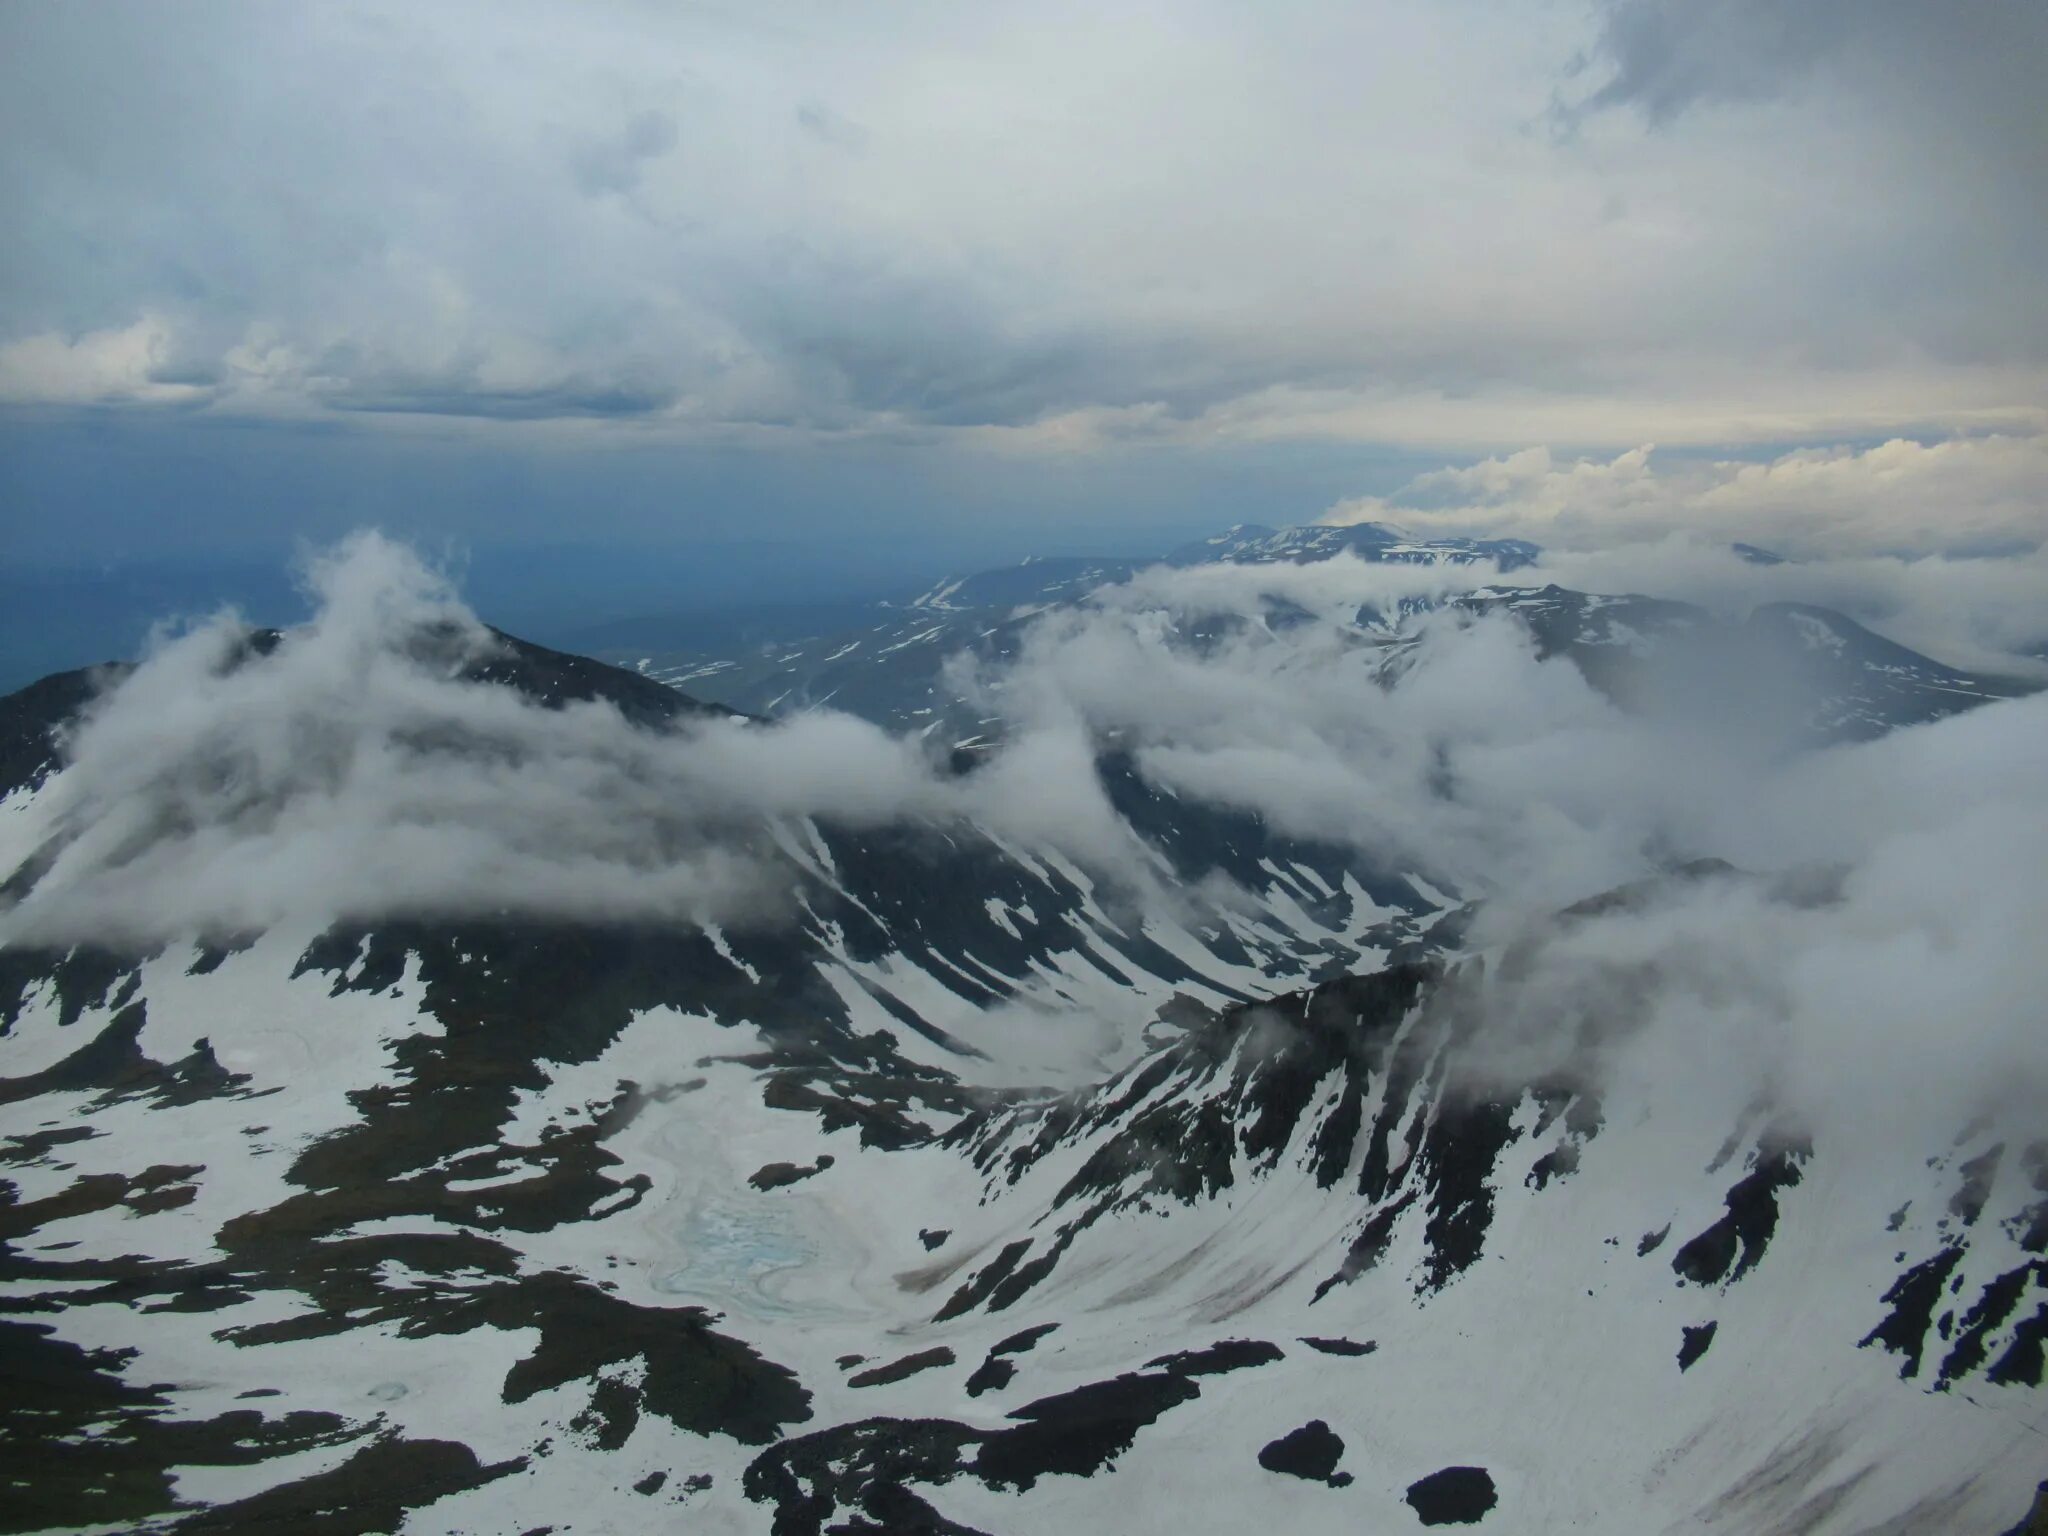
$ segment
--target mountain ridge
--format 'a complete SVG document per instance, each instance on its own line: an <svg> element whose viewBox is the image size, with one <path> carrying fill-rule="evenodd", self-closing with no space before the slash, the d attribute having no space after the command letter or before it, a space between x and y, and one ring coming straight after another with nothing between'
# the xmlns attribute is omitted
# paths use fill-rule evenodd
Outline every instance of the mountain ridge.
<svg viewBox="0 0 2048 1536"><path fill-rule="evenodd" d="M0 947L0 1244L5 1348L34 1388L5 1404L13 1529L258 1530L330 1520L347 1529L594 1530L679 1514L747 1530L1013 1530L1022 1521L1167 1531L1199 1507L1227 1524L1286 1517L1299 1529L1408 1528L1445 1488L1488 1530L1709 1525L1748 1530L2006 1529L2039 1479L2025 1417L2048 1334L2048 1138L2021 1107L1959 1125L1901 1120L1873 1143L1774 1084L1678 1071L1692 1016L1652 1005L1685 969L1628 945L1735 905L1780 931L1863 898L1844 880L1788 881L1700 855L1489 937L1483 906L1403 868L1159 783L1142 741L1101 739L1089 769L1175 899L1137 906L1062 853L966 827L769 819L752 846L800 896L789 920L753 926L480 910L287 923L230 938ZM504 638L472 655L397 641L409 678L456 679L570 729L595 700L620 709L634 745L783 727L702 710L657 680ZM1508 618L1551 658L1636 657L1635 637L1696 626L1696 609L1550 590L1475 598L1448 622ZM0 813L19 820L64 788L63 734L94 680L78 673L1 702L21 764ZM1296 644L1309 627L1262 612L1178 634L1185 655ZM1859 633L1800 609L1771 619L1823 667L1859 655ZM1434 641L1374 614L1344 643L1381 648L1392 687ZM407 749L470 764L464 732L406 728ZM235 666L277 665L285 638L256 631Z"/></svg>

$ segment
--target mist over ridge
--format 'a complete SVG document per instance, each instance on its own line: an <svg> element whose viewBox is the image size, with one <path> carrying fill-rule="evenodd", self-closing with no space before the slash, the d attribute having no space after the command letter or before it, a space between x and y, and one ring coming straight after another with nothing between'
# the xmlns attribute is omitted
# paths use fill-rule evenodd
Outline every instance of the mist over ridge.
<svg viewBox="0 0 2048 1536"><path fill-rule="evenodd" d="M1526 1021L1572 1011L1567 976L1584 967L1637 974L1636 1015L1706 1007L1739 1074L1810 1100L1883 1058L1925 1096L1936 1078L2025 1099L2044 1067L2023 1003L2048 982L2023 936L2048 919L2048 878L2031 855L2048 835L2048 700L2019 698L1866 743L1803 748L1767 715L1717 708L1709 671L1753 658L1687 656L1680 698L1638 681L1652 708L1623 708L1565 657L1540 658L1529 631L1507 611L1463 611L1445 600L1498 585L1489 567L1375 565L1344 557L1305 565L1156 567L1029 620L1014 657L948 664L955 686L1003 723L973 761L825 707L766 722L699 714L630 718L610 699L539 699L475 676L504 645L413 550L364 532L307 564L313 621L254 647L232 613L162 638L134 671L113 680L63 741L63 770L12 829L23 865L0 934L14 945L226 939L288 924L505 916L772 928L806 920L788 892L781 841L806 822L1050 849L1076 861L1133 910L1179 902L1158 851L1119 813L1102 781L1102 753L1115 752L1156 792L1249 815L1285 834L1344 845L1376 867L1412 871L1475 906L1475 949L1522 941L1576 901L1699 860L1725 861L1739 876L1680 885L1644 910L1567 925L1498 1007L1505 1052L1548 1050ZM1935 1052L1920 1052L1929 983L1951 996L1960 974L1974 990ZM1964 927L1952 921L1985 888L2003 900ZM1781 891L1818 879L1833 895L1787 905ZM1219 871L1197 900L1246 900ZM1413 616L1376 631L1356 619L1405 609Z"/></svg>

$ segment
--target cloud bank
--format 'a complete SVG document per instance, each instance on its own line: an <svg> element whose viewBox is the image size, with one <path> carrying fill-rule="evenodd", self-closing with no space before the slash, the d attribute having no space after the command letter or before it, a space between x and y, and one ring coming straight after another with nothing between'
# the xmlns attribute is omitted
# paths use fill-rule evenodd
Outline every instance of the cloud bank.
<svg viewBox="0 0 2048 1536"><path fill-rule="evenodd" d="M1323 515L1328 524L1387 521L1423 528L1522 536L1553 550L1581 551L1685 533L1704 540L1743 541L1801 555L1996 551L2048 541L2048 435L1993 435L1923 443L1896 438L1871 447L1802 448L1765 461L1682 459L1656 455L1648 444L1609 458L1564 458L1541 446L1421 474L1392 494L1341 501Z"/></svg>
<svg viewBox="0 0 2048 1536"><path fill-rule="evenodd" d="M1470 945L1524 956L1487 985L1491 1071L1583 1071L1589 1020L1601 1074L1688 1074L1741 1102L1762 1093L1793 1123L1925 1113L1931 1125L1995 1099L2037 1118L2048 1069L2036 1005L2048 982L2048 778L2048 695L2007 701L1861 745L1787 754L1783 739L1686 706L1626 713L1507 618L1426 606L1487 573L1362 564L1158 569L1038 620L1010 663L956 663L952 681L1008 717L1006 744L974 773L954 774L910 741L823 710L774 724L713 718L650 730L601 702L552 707L462 673L499 643L415 555L372 534L310 563L316 619L263 651L229 615L168 639L98 701L65 746L69 765L25 808L42 849L15 878L0 944L142 942L336 920L515 914L570 921L778 923L794 917L775 837L807 819L844 826L914 828L1066 852L1141 903L1178 900L1102 790L1096 755L1112 746L1169 795L1253 812L1283 832L1350 847L1378 870L1411 872L1480 906ZM1708 858L1734 866L1728 874L1663 881L1638 901L1560 923L1568 904ZM1426 610L1392 629L1356 622L1420 603Z"/></svg>
<svg viewBox="0 0 2048 1536"><path fill-rule="evenodd" d="M773 725L710 718L663 732L632 723L605 700L550 708L521 692L461 675L500 643L413 552L372 533L312 561L306 574L316 616L262 654L232 613L167 639L95 704L65 744L66 767L34 810L51 842L26 895L0 918L0 942L152 942L176 935L249 933L281 922L433 915L526 914L581 920L778 921L791 917L786 871L773 854L773 827L808 817L851 827L976 825L1037 844L1073 848L1107 868L1137 868L1089 768L1049 729L968 779L940 772L914 744L847 715L820 712Z"/></svg>
<svg viewBox="0 0 2048 1536"><path fill-rule="evenodd" d="M1760 785L1784 781L1787 739L1772 718L1729 716L1697 669L1652 715L1622 711L1564 658L1539 659L1530 635L1509 617L1442 608L1444 599L1501 580L1490 568L1374 565L1347 558L1300 566L1158 568L1032 622L1014 659L951 664L953 691L1006 722L1002 747L975 773L955 774L921 744L827 709L768 724L714 718L651 731L601 701L558 708L462 674L497 643L443 579L404 546L363 534L309 564L314 621L255 654L232 613L166 639L93 707L65 745L70 765L35 809L57 850L0 930L16 938L159 934L182 923L232 933L295 917L482 911L732 922L783 912L769 828L807 817L846 826L978 827L1015 843L1056 847L1128 883L1143 885L1149 860L1105 797L1095 760L1113 746L1170 792L1254 812L1291 835L1352 844L1371 860L1515 911L1541 911L1640 876L1671 857L1756 855L1747 840ZM1797 581L1874 591L1868 566L1758 567L1722 551L1658 547L1634 563L1571 558L1516 574L1517 583L1606 574L1659 576L1740 615L1750 603L1813 591ZM2006 561L1878 564L1906 613L1931 613L1958 594L1948 578L2010 572ZM2046 621L2019 568L2010 621Z"/></svg>
<svg viewBox="0 0 2048 1536"><path fill-rule="evenodd" d="M1823 7L1719 6L1710 22L1661 0L1500 7L1459 0L1442 7L1313 4L1273 15L1206 3L1107 17L1089 6L909 7L882 18L804 3L777 13L613 5L116 6L117 24L63 7L13 7L0 22L0 185L15 216L1 242L0 386L14 403L178 406L233 416L536 425L582 440L949 437L1053 451L1139 441L1738 442L1956 425L2039 425L2048 387L2048 312L2038 292L2042 26L2027 6L1873 4L1847 26Z"/></svg>
<svg viewBox="0 0 2048 1536"><path fill-rule="evenodd" d="M1539 661L1525 633L1503 617L1426 616L1394 659L1346 634L1361 605L1384 615L1495 579L1483 569L1407 570L1343 559L1312 565L1156 570L1099 595L1094 609L1040 620L1018 669L1030 686L1131 750L1148 778L1182 796L1234 805L1298 835L1350 842L1383 868L1409 868L1481 905L1468 943L1496 959L1478 993L1485 1033L1471 1090L1558 1074L1686 1085L1706 1114L1766 1113L1784 1135L1825 1134L1883 1160L1990 1107L2041 1133L2048 1051L2036 1018L2048 967L2032 937L2048 915L2048 694L2008 701L1859 745L1790 752L1765 720L1715 712L1709 686L1645 715L1620 711L1564 660ZM1691 547L1649 551L1637 574L1685 572L1731 605L1788 598L1793 578L1871 592L1869 561L1797 573ZM1957 600L1976 575L2032 580L2029 563L1882 564L1903 612ZM1570 905L1633 884L1640 898L1560 922ZM1699 860L1725 863L1723 874L1669 876ZM2025 587L2035 622L2048 620L2039 584ZM1214 635L1219 614L1264 616Z"/></svg>
<svg viewBox="0 0 2048 1536"><path fill-rule="evenodd" d="M1594 593L1646 592L1699 604L1735 618L1761 602L1796 601L1838 609L1909 646L1962 668L2036 675L2048 641L2048 435L1992 435L1922 443L1898 438L1871 446L1800 449L1761 461L1692 458L1641 447L1610 457L1565 457L1543 447L1425 472L1388 495L1350 498L1327 509L1325 523L1387 522L1422 533L1523 537L1544 547L1541 563L1527 576ZM1791 557L1779 565L1737 558L1735 543Z"/></svg>
<svg viewBox="0 0 2048 1536"><path fill-rule="evenodd" d="M1513 945L1520 965L1495 967L1477 990L1487 1046L1471 1086L1481 1090L1552 1074L1673 1096L1706 1113L1761 1115L1779 1137L1821 1136L1874 1168L1910 1161L1984 1115L2026 1137L2048 1133L2048 1044L2039 1027L2039 1001L2048 971L2035 936L2048 918L2048 803L2034 770L2048 744L2048 701L2037 695L1850 749L1836 749L1758 777L1748 802L1717 807L1705 832L1743 872L1673 880L1618 908L1578 921L1481 919L1477 941Z"/></svg>

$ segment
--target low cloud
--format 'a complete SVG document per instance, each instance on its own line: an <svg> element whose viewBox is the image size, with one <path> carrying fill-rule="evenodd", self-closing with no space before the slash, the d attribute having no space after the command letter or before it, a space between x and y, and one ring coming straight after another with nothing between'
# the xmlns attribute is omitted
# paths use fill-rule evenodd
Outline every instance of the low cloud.
<svg viewBox="0 0 2048 1536"><path fill-rule="evenodd" d="M2037 1020L2048 969L2035 936L2048 921L2048 798L2036 767L2048 750L2048 699L2036 696L1801 760L1756 778L1751 795L1716 806L1700 830L1736 871L1673 879L1618 907L1572 922L1482 915L1476 942L1515 945L1521 963L1496 968L1478 989L1486 1036L1477 1087L1560 1073L1604 1086L1623 1080L1652 1101L1681 1097L1706 1119L1761 1113L1781 1134L1821 1137L1873 1165L1920 1156L1987 1112L2029 1136L2043 1133L2048 1051Z"/></svg>
<svg viewBox="0 0 2048 1536"><path fill-rule="evenodd" d="M1738 785L1779 742L1764 733L1700 732L1627 714L1593 688L1569 660L1539 659L1532 637L1509 616L1437 611L1375 635L1353 623L1362 607L1384 617L1477 576L1343 561L1316 566L1161 570L1099 595L1090 607L1046 616L1031 630L1018 661L980 677L986 701L1007 707L1025 726L1052 715L1080 719L1093 739L1115 741L1151 781L1179 795L1250 811L1290 835L1352 845L1380 868L1411 869L1457 894L1539 910L1641 875L1662 853L1689 845L1694 817L1715 784Z"/></svg>
<svg viewBox="0 0 2048 1536"><path fill-rule="evenodd" d="M437 575L401 546L362 535L309 567L316 619L258 655L228 617L167 640L94 707L66 746L70 763L28 810L53 837L0 926L0 942L141 941L299 920L515 912L565 919L773 922L792 916L773 830L805 818L850 827L922 827L1066 852L1143 902L1176 900L1096 777L1099 752L1113 746L1171 795L1251 811L1282 832L1349 846L1387 874L1408 871L1481 906L1470 942L1493 951L1541 935L1536 961L1491 1004L1501 1069L1547 1070L1591 1010L1634 1021L1600 1049L1601 1072L1706 1072L1737 1098L1766 1090L1810 1121L1906 1096L1942 1114L1990 1095L2021 1101L2048 1076L2033 1003L2048 987L2048 834L2048 696L1999 703L1862 745L1790 752L1783 737L1673 702L1652 714L1625 712L1509 619L1427 604L1498 573L1360 564L1160 569L1036 622L1009 663L956 662L950 681L1008 719L1005 744L976 772L955 775L912 741L827 710L773 724L709 719L651 731L598 702L555 708L460 674L496 642ZM1670 881L1639 903L1558 925L1562 907L1697 860L1726 860L1735 874Z"/></svg>
<svg viewBox="0 0 2048 1536"><path fill-rule="evenodd" d="M2048 548L2002 557L1868 555L1770 565L1747 560L1730 547L1679 534L1656 543L1620 544L1609 550L1548 553L1524 575L1576 590L1606 593L1648 592L1696 604L1717 615L1738 620L1757 605L1776 602L1811 604L1840 611L1870 628L1951 667L2040 679L2048 676Z"/></svg>
<svg viewBox="0 0 2048 1536"><path fill-rule="evenodd" d="M1053 731L1037 733L981 773L963 779L938 770L914 744L845 714L818 712L773 725L711 718L662 732L633 724L606 701L557 708L460 674L499 645L440 577L403 546L366 534L311 562L306 577L316 616L260 655L231 613L158 643L139 668L97 701L64 746L68 764L37 808L52 839L26 895L0 919L0 940L15 942L153 941L183 934L249 933L279 922L504 912L599 920L774 921L789 916L788 873L773 855L772 826L806 816L846 826L971 824L1075 852L1106 869L1137 868L1127 834L1121 843L1087 757Z"/></svg>
<svg viewBox="0 0 2048 1536"><path fill-rule="evenodd" d="M2048 695L2006 702L1859 745L1792 751L1764 719L1712 712L1710 686L1644 715L1618 709L1563 659L1539 660L1528 636L1507 618L1430 613L1383 645L1349 622L1362 610L1381 616L1501 579L1487 568L1407 569L1341 559L1316 565L1154 570L1076 610L1040 619L1000 697L1014 709L1068 711L1129 750L1146 777L1180 796L1249 810L1285 832L1350 844L1383 869L1408 869L1480 906L1468 942L1479 951L1520 954L1519 968L1490 967L1479 994L1486 1023L1472 1088L1573 1073L1599 1087L1624 1079L1690 1095L1709 1124L1765 1113L1782 1133L1826 1135L1885 1159L1993 1109L2039 1131L2048 1053L2035 1022L2048 967L2031 937L2048 919ZM1758 567L1720 548L1645 546L1634 575L1687 574L1693 594L1739 619L1750 604L1804 593L1889 594L1896 615L1922 615L2002 587L2011 621L2047 621L2035 560L1816 562L1812 568ZM1560 922L1569 905L1627 885L1641 897Z"/></svg>

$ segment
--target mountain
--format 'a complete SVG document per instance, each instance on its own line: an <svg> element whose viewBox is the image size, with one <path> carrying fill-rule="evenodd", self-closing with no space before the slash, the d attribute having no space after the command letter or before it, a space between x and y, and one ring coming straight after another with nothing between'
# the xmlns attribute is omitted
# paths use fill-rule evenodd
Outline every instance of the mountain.
<svg viewBox="0 0 2048 1536"><path fill-rule="evenodd" d="M1140 568L1139 562L1037 557L1006 567L959 578L949 577L911 601L907 607L921 613L1000 608L1041 607L1078 600L1100 586L1127 580Z"/></svg>
<svg viewBox="0 0 2048 1536"><path fill-rule="evenodd" d="M841 614L819 615L834 622L796 628L742 645L678 653L658 647L606 643L597 648L609 660L752 712L765 713L828 705L904 730L927 730L943 718L971 739L981 721L962 715L940 675L945 659L964 650L988 656L1009 656L1025 623L1043 610L1082 603L1096 590L1127 581L1146 566L1313 564L1345 553L1367 562L1429 567L1494 563L1504 574L1531 563L1539 551L1519 540L1418 540L1378 524L1310 526L1277 530L1249 524L1150 561L1041 556L994 570L946 578L896 608L878 607L867 625L843 626Z"/></svg>
<svg viewBox="0 0 2048 1536"><path fill-rule="evenodd" d="M1501 582L1446 595L1409 595L1388 608L1373 600L1333 618L1376 646L1396 640L1445 603L1466 613L1507 613L1530 631L1542 656L1568 655L1594 684L1631 707L1675 695L1714 697L1724 715L1791 741L1868 739L1898 725L1940 718L1981 701L2024 694L2033 685L2014 678L1962 672L1890 642L1836 611L1800 604L1766 604L1736 623L1691 605L1639 594L1590 594ZM976 747L1002 732L1003 718L965 695L947 667L963 656L995 666L1014 661L1034 620L1046 612L1084 610L1096 593L1128 583L1143 567L1133 562L1052 558L943 581L869 626L681 658L609 650L609 658L662 682L762 715L828 707L958 746ZM1245 524L1168 554L1165 567L1304 567L1348 555L1373 565L1428 569L1483 566L1505 577L1534 563L1541 551L1522 540L1418 540L1379 524L1275 529ZM1267 624L1300 622L1307 611L1267 595L1260 610ZM1230 628L1241 616L1227 608L1191 621Z"/></svg>
<svg viewBox="0 0 2048 1536"><path fill-rule="evenodd" d="M1897 727L1936 720L1989 701L2025 695L2034 688L2022 679L1958 671L1883 638L1838 612L1810 605L1781 603L1758 606L1739 624L1729 624L1692 605L1637 595L1609 596L1571 592L1551 584L1541 589L1483 589L1456 601L1470 612L1507 612L1528 629L1541 656L1566 656L1600 689L1630 707L1653 709L1677 695L1695 712L1710 698L1721 715L1789 741L1823 742L1873 739Z"/></svg>
<svg viewBox="0 0 2048 1536"><path fill-rule="evenodd" d="M1166 564L1180 566L1219 562L1236 564L1313 563L1346 553L1367 561L1425 565L1494 563L1504 574L1533 563L1541 553L1537 546L1517 539L1481 540L1462 538L1419 540L1400 530L1382 524L1360 523L1340 526L1314 525L1276 529L1254 524L1235 525L1222 534L1178 548L1167 555Z"/></svg>
<svg viewBox="0 0 2048 1536"><path fill-rule="evenodd" d="M5 1530L598 1532L683 1526L757 1532L1288 1529L2002 1531L2028 1518L2048 1325L2048 1130L2031 1101L1952 1116L1936 1049L1903 1053L1910 1102L1812 1092L1888 1062L1861 1047L1738 1072L1707 1028L1752 992L1715 935L1864 932L1871 883L1830 867L1770 873L1658 851L1644 877L1486 929L1488 903L1438 886L1391 845L1297 835L1275 816L1191 789L1135 728L1090 737L1089 782L1146 854L1125 883L1101 872L1028 822L767 809L720 831L788 896L783 920L723 923L494 901L171 936L9 937L0 951L0 1150ZM792 751L807 738L711 708L646 676L430 618L358 651L326 635L233 635L186 669L62 675L0 702L0 860L16 919L98 856L143 879L155 851L194 836L210 861L341 812L335 777L487 797L544 768L549 731L589 743L571 791L630 826L632 793L713 795L710 769L743 740ZM1174 665L1259 658L1225 749L1271 748L1257 701L1316 657L1393 701L1418 673L1494 653L1432 649L1498 619L1570 673L1515 673L1566 690L1579 674L1644 713L1674 676L1656 658L1714 625L1684 604L1490 587L1451 605L1349 607L1341 625L1284 605L1128 618ZM1742 627L1774 656L1789 643L1851 713L1798 719L1821 730L1950 714L1979 761L2010 704L1821 610L1782 609ZM92 799L93 721L137 677L164 702L149 816ZM1961 1052L1977 954L1952 933L1928 995L1962 1000L1934 1037ZM1005 755L934 751L929 795L967 794ZM1449 806L1474 763L1441 746L1426 774ZM1768 1017L1800 1020L1775 971L1753 988ZM367 699L397 721L325 742ZM232 734L260 704L280 717L244 754ZM1480 697L1459 671L1423 703ZM1006 794L1050 778L1033 758Z"/></svg>
<svg viewBox="0 0 2048 1536"><path fill-rule="evenodd" d="M1791 666L1821 699L1812 723L1816 730L1834 739L1869 739L1897 726L1934 720L1988 699L2018 696L2030 690L2027 684L2013 679L1967 673L1943 665L1880 636L1835 611L1804 604L1778 603L1758 607L1748 618L1747 631L1772 655L1797 657Z"/></svg>

